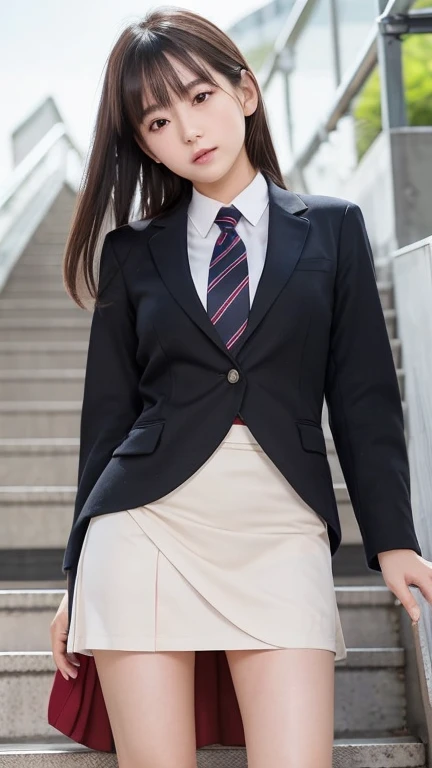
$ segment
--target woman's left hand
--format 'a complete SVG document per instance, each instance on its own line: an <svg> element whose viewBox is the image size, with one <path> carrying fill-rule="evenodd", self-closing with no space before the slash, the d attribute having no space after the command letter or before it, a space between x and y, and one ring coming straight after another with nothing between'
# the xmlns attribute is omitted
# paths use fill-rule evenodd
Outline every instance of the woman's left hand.
<svg viewBox="0 0 432 768"><path fill-rule="evenodd" d="M378 558L385 583L399 600L415 624L420 618L420 607L407 585L413 585L419 588L427 601L432 605L432 562L428 561L411 549L396 549L378 553Z"/></svg>

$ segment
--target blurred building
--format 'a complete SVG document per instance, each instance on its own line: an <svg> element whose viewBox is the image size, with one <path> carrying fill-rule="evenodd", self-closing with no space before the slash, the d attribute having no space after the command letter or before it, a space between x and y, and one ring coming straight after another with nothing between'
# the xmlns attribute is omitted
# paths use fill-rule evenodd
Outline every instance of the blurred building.
<svg viewBox="0 0 432 768"><path fill-rule="evenodd" d="M243 52L250 65L255 71L259 69L266 58L271 52L278 34L294 5L295 0L273 0L250 13L228 28L227 32Z"/></svg>
<svg viewBox="0 0 432 768"><path fill-rule="evenodd" d="M299 0L293 3L272 3L245 17L229 30L258 73L266 103L270 126L279 160L289 185L299 191L336 195L356 200L364 209L376 257L386 256L392 249L428 235L430 231L429 180L432 176L432 79L429 72L432 55L432 36L428 31L427 10L432 4L429 0ZM416 210L407 209L405 196L411 188L418 189ZM400 17L401 27L391 32L391 20ZM408 13L413 17L408 28L403 16ZM387 21L377 21L387 8Z"/></svg>

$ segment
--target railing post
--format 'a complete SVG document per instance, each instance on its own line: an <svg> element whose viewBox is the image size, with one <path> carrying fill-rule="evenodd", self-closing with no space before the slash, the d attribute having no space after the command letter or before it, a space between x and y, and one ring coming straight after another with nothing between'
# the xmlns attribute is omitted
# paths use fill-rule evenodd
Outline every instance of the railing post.
<svg viewBox="0 0 432 768"><path fill-rule="evenodd" d="M377 57L380 77L382 130L388 143L392 189L391 199L394 237L395 247L400 247L407 242L404 224L405 220L403 213L405 190L404 192L403 166L398 155L402 151L400 147L395 148L395 141L394 130L407 125L407 117L403 79L402 58L402 42L399 36L387 33L385 17L378 20L377 31ZM387 0L376 0L378 13L383 14L388 4Z"/></svg>
<svg viewBox="0 0 432 768"><path fill-rule="evenodd" d="M342 78L342 73L340 56L339 35L339 24L337 0L328 0L329 4L330 26L330 33L331 37L334 71L336 86L339 86Z"/></svg>
<svg viewBox="0 0 432 768"><path fill-rule="evenodd" d="M385 22L379 22L377 43L378 61L380 71L382 124L383 130L387 131L393 128L407 126L407 114L404 89L402 62L402 42L399 36L386 32ZM387 4L387 0L377 0L379 14L383 13Z"/></svg>

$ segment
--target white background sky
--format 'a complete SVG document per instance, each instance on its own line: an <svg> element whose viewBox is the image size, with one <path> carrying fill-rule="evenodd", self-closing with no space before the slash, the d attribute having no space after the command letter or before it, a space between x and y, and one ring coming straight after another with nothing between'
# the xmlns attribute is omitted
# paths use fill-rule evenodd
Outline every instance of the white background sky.
<svg viewBox="0 0 432 768"><path fill-rule="evenodd" d="M73 138L85 151L89 142L101 86L103 69L109 52L120 32L127 23L137 20L150 9L163 5L176 5L200 13L224 29L249 12L265 4L265 0L188 0L184 3L151 3L134 0L76 0L67 3L63 0L0 0L0 180L4 179L11 167L10 133L46 96L52 95Z"/></svg>

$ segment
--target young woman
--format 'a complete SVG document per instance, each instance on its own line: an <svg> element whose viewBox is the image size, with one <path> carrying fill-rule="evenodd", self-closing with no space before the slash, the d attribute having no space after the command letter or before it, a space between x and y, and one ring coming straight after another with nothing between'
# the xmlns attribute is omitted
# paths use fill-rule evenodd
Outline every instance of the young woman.
<svg viewBox="0 0 432 768"><path fill-rule="evenodd" d="M249 768L331 767L334 730L334 661L347 657L333 586L331 558L340 545L341 531L321 423L324 396L337 450L362 535L368 567L380 572L415 621L416 604L407 585L416 584L432 600L432 565L423 559L413 526L409 494L409 475L399 390L362 215L357 205L336 198L297 194L286 189L274 151L257 82L240 51L224 33L204 18L182 9L158 9L122 32L109 57L91 152L66 251L64 274L68 293L82 307L79 279L97 300L92 319L82 412L78 484L74 518L63 564L69 589L51 626L55 665L66 680L79 677L78 660L93 655L121 767L146 766L189 768L196 765L196 746L211 742L246 743ZM224 655L244 728L244 742L224 718L222 685L216 691L199 671L203 653ZM104 237L97 283L93 272L98 237ZM138 219L131 221L137 188L140 208ZM105 217L113 211L115 228L107 232Z"/></svg>

